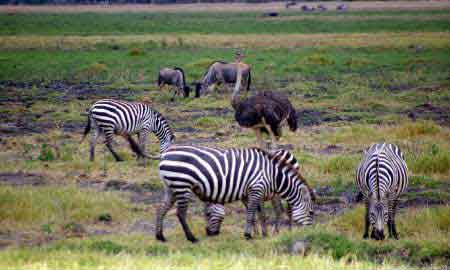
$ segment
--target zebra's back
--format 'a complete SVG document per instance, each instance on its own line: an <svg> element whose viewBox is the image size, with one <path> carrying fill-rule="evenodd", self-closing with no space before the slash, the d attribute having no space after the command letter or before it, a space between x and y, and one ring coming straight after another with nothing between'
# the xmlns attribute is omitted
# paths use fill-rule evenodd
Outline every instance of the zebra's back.
<svg viewBox="0 0 450 270"><path fill-rule="evenodd" d="M364 156L358 167L356 177L357 186L366 198L370 193L374 194L378 194L378 198L386 193L395 198L405 190L408 184L407 167L403 154L397 146L393 144L381 143L377 144L373 144L365 151Z"/></svg>
<svg viewBox="0 0 450 270"><path fill-rule="evenodd" d="M135 102L130 102L108 99L102 99L93 104L90 109L90 114L97 122L100 128L112 128L117 133L132 133L142 128L145 122L144 120L152 111L147 104Z"/></svg>
<svg viewBox="0 0 450 270"><path fill-rule="evenodd" d="M185 192L192 189L202 200L222 204L242 199L248 186L252 180L257 179L262 172L262 168L263 154L258 149L230 149L224 150L199 146L177 145L169 148L161 157L161 161L159 166L161 178L165 181L168 186L176 191Z"/></svg>

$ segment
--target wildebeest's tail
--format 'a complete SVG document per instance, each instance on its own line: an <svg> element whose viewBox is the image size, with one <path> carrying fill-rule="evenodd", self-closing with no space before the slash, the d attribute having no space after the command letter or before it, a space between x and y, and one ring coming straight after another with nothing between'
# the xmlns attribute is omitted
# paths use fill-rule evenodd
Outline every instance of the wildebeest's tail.
<svg viewBox="0 0 450 270"><path fill-rule="evenodd" d="M246 88L247 92L250 90L251 82L251 70L249 70L249 73L247 83L247 90Z"/></svg>
<svg viewBox="0 0 450 270"><path fill-rule="evenodd" d="M158 86L160 87L162 82L162 78L160 72L158 75Z"/></svg>

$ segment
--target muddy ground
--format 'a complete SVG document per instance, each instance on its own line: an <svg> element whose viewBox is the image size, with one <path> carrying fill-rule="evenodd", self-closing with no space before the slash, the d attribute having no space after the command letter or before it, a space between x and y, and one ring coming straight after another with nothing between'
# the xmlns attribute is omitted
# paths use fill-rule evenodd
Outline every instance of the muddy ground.
<svg viewBox="0 0 450 270"><path fill-rule="evenodd" d="M6 81L1 81L0 86L0 109L0 136L13 136L34 133L43 133L56 127L61 123L43 120L46 114L55 113L54 109L49 109L42 112L34 112L31 107L38 102L47 102L51 104L65 104L78 101L84 104L90 104L99 99L106 98L120 99L134 101L146 95L144 90L121 88L109 89L107 84L89 83L70 84L57 81L49 83L25 83ZM429 103L425 103L397 113L407 116L413 120L422 119L430 119L444 126L450 126L450 106L444 107L439 107ZM318 125L322 123L343 121L352 122L361 120L360 116L342 115L336 112L322 110L298 109L299 124L304 127ZM225 117L233 117L233 112L231 108L224 108L197 110L185 110L177 108L177 102L169 103L171 112L188 113L191 120L206 116ZM62 121L60 128L67 132L76 132L81 133L85 125L85 119L86 111L80 111L80 121ZM194 127L183 127L174 131L185 133L194 133L200 131ZM176 113L165 117L170 121L184 120L182 116L177 118ZM213 133L211 139L215 138L217 134ZM308 94L304 98L311 98ZM68 112L68 109L61 112Z"/></svg>

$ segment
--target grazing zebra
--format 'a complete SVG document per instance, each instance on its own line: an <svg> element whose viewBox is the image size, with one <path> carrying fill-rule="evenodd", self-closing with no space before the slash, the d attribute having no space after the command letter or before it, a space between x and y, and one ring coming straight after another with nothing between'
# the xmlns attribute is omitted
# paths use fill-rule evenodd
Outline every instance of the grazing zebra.
<svg viewBox="0 0 450 270"><path fill-rule="evenodd" d="M127 139L133 151L138 154L138 157L150 157L145 154L145 147L149 133L153 132L160 141L160 153L164 152L172 143L176 139L168 123L160 113L150 107L147 103L131 102L108 99L104 99L96 102L90 107L88 115L88 120L81 143L87 135L92 127L94 130L90 143L90 160L94 162L95 156L95 148L98 136L102 133L105 137L105 144L117 161L123 161L120 157L114 150L112 145L114 134L121 135ZM139 145L135 142L131 136L137 132Z"/></svg>
<svg viewBox="0 0 450 270"><path fill-rule="evenodd" d="M207 226L206 231L207 235L218 235L220 232L220 228L224 218L225 214L225 210L224 206L220 204L215 204L209 203L206 204L205 215L207 222ZM295 169L298 170L299 168L299 164L296 158L288 151L281 149L270 153L274 156L286 161ZM281 222L281 218L283 211L282 203L278 196L273 196L271 200L276 216L276 220L274 230L275 234L279 232L279 227ZM258 208L259 214L259 219L261 224L262 230L262 234L267 235L266 220L262 205ZM292 227L292 220L291 209L288 204L287 213L289 220L289 226ZM245 199L243 202L245 206L246 204Z"/></svg>
<svg viewBox="0 0 450 270"><path fill-rule="evenodd" d="M178 219L182 226L187 239L193 242L197 242L186 221L186 215L189 201L195 193L202 201L218 204L224 204L243 199L247 199L247 221L244 236L250 240L255 218L255 212L264 199L276 195L287 201L292 210L292 217L295 222L302 225L309 225L313 223L313 215L312 206L313 194L307 183L298 180L299 176L298 171L285 160L257 148L237 149L230 149L224 150L199 146L173 145L162 154L159 166L161 178L165 186L165 196L163 205L158 209L156 217L156 240L165 241L163 233L163 221L166 214L176 201Z"/></svg>
<svg viewBox="0 0 450 270"><path fill-rule="evenodd" d="M406 188L408 183L407 168L403 155L399 148L393 144L381 143L379 144L374 144L365 151L364 156L357 169L356 174L356 183L366 203L365 228L363 237L367 239L370 224L372 228L371 238L378 240L384 240L384 224L387 223L389 232L389 237L399 238L395 226L395 214L399 196Z"/></svg>

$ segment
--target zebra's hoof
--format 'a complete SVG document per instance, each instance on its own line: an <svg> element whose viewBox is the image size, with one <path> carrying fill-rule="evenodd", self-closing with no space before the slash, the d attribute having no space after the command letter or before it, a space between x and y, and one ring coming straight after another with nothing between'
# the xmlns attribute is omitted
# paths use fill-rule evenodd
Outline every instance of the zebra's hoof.
<svg viewBox="0 0 450 270"><path fill-rule="evenodd" d="M163 235L161 234L157 234L156 237L156 239L162 242L166 242L167 241Z"/></svg>
<svg viewBox="0 0 450 270"><path fill-rule="evenodd" d="M249 233L245 233L244 235L246 240L251 240L252 238L251 234Z"/></svg>
<svg viewBox="0 0 450 270"><path fill-rule="evenodd" d="M199 240L194 237L190 237L192 238L188 238L189 241L193 243L197 243L198 241Z"/></svg>

